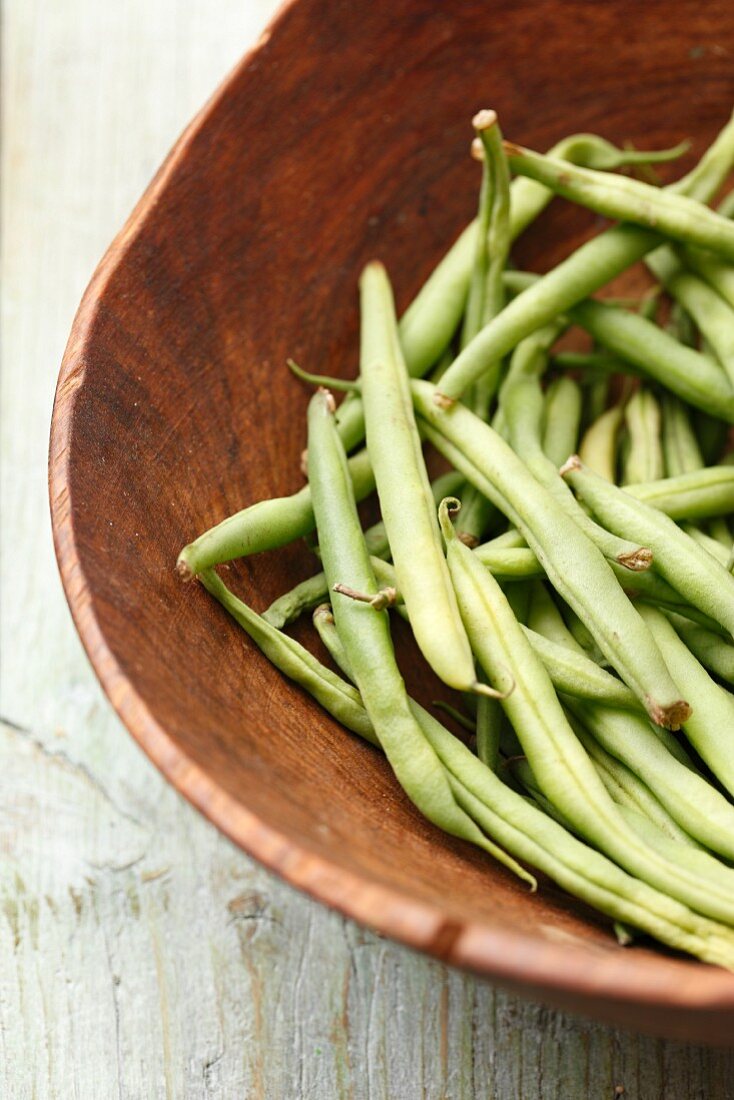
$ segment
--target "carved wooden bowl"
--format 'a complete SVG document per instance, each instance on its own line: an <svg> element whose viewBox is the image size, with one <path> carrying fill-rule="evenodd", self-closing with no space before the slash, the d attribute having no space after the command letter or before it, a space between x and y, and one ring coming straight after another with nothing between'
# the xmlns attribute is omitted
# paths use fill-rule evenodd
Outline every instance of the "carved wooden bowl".
<svg viewBox="0 0 734 1100"><path fill-rule="evenodd" d="M298 0L287 7L183 135L97 270L80 307L61 369L51 435L50 484L56 549L71 610L95 670L126 726L172 783L238 845L302 890L390 937L548 1003L636 1029L698 1041L728 1043L734 1027L734 976L647 944L619 948L606 922L544 881L535 897L483 854L440 833L414 813L377 752L347 733L274 669L198 585L182 585L173 569L178 549L196 534L249 502L298 489L307 392L284 368L287 355L316 371L354 373L357 347L356 279L363 263L377 255L388 264L402 309L475 208L478 169L467 156L471 115L481 106L495 106L508 136L542 149L569 131L592 130L618 141L665 147L690 134L697 154L723 123L734 100L734 5L723 2L496 3L478 0L443 5L430 0ZM227 579L257 609L315 569L307 548L298 545L236 563ZM519 252L522 262L547 268L578 243L591 222L559 204ZM412 688L430 700L434 687L404 642Z"/></svg>

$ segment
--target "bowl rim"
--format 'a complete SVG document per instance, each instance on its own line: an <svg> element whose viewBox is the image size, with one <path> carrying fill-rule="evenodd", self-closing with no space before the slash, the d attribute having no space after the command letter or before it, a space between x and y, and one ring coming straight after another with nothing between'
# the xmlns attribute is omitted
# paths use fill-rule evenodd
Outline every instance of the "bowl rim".
<svg viewBox="0 0 734 1100"><path fill-rule="evenodd" d="M75 403L84 383L86 354L93 343L95 321L107 284L153 213L159 196L184 160L196 136L242 74L278 30L298 0L285 0L251 49L246 52L183 131L98 264L79 305L61 363L51 419L48 479L53 540L63 587L75 625L96 676L123 724L169 782L197 809L240 848L295 887L346 916L398 942L532 996L564 999L564 995L597 1004L601 998L609 1006L634 1004L645 1007L734 1014L734 975L691 959L681 960L688 974L677 965L650 982L646 967L627 963L616 953L591 964L587 949L580 964L578 949L570 942L548 940L491 926L481 921L448 920L436 905L412 899L400 891L356 875L292 840L247 809L190 759L155 717L119 665L102 631L77 551L69 475L71 435Z"/></svg>

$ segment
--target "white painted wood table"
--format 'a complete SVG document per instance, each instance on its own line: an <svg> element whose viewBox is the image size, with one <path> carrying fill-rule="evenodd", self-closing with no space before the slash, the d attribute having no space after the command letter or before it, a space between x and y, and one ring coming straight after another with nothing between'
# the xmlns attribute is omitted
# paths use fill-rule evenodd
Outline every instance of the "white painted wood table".
<svg viewBox="0 0 734 1100"><path fill-rule="evenodd" d="M273 0L5 0L3 7L2 500L2 663L0 749L0 1092L2 1100L144 1098L269 1098L405 1100L612 1098L618 1085L634 1100L723 1100L734 1096L734 1055L625 1035L533 1006L369 934L283 885L229 844L165 783L115 719L86 662L66 608L53 559L46 497L46 449L54 382L73 313L93 267L184 124L261 30L274 7Z"/></svg>

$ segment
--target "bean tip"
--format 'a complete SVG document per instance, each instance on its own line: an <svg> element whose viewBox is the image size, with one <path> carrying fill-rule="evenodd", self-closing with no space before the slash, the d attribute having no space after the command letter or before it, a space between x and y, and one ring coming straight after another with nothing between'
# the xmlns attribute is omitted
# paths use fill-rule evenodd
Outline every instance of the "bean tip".
<svg viewBox="0 0 734 1100"><path fill-rule="evenodd" d="M474 116L472 120L472 125L477 132L487 131L497 124L498 119L496 111L492 109L480 109Z"/></svg>
<svg viewBox="0 0 734 1100"><path fill-rule="evenodd" d="M439 391L436 391L433 396L433 402L440 408L444 410L450 410L456 403L456 399L449 396Z"/></svg>
<svg viewBox="0 0 734 1100"><path fill-rule="evenodd" d="M559 469L559 473L561 477L565 477L569 473L581 470L582 468L582 463L578 455L573 454L567 459Z"/></svg>
<svg viewBox="0 0 734 1100"><path fill-rule="evenodd" d="M677 700L671 704L663 706L654 702L648 698L646 704L649 715L655 724L674 731L679 730L692 714L692 708L688 702L682 699Z"/></svg>
<svg viewBox="0 0 734 1100"><path fill-rule="evenodd" d="M653 553L651 549L647 547L638 547L631 551L623 553L617 556L618 563L628 570L635 572L640 572L648 570L652 564L653 560Z"/></svg>
<svg viewBox="0 0 734 1100"><path fill-rule="evenodd" d="M476 680L471 686L471 690L475 693L496 700L503 700L509 697L515 689L515 680L510 675L510 686L505 690L495 689L486 684Z"/></svg>
<svg viewBox="0 0 734 1100"><path fill-rule="evenodd" d="M186 583L192 581L196 575L182 554L186 553L183 551L176 564L176 572L180 579Z"/></svg>
<svg viewBox="0 0 734 1100"><path fill-rule="evenodd" d="M470 150L470 154L473 159L479 162L483 162L485 158L483 143L479 137L475 137L471 143Z"/></svg>

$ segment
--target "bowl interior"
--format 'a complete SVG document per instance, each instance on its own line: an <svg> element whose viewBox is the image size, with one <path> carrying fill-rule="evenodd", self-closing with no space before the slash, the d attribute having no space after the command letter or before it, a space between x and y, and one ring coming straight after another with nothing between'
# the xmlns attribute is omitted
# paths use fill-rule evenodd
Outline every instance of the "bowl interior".
<svg viewBox="0 0 734 1100"><path fill-rule="evenodd" d="M467 156L474 110L494 105L508 137L542 149L570 131L591 130L617 141L661 147L691 135L697 154L725 120L734 95L734 73L720 45L734 29L734 8L726 3L670 4L488 3L347 3L301 0L287 8L257 52L246 59L183 138L99 270L80 311L62 370L52 443L52 498L58 552L72 609L95 666L126 723L176 784L236 840L298 884L418 946L538 989L567 986L619 997L708 979L710 996L734 1003L734 982L704 967L642 948L625 957L600 919L547 882L535 897L486 857L425 823L398 790L379 754L342 729L275 670L197 585L183 586L173 573L177 552L192 536L250 502L298 489L308 393L284 368L288 355L312 370L348 375L356 371L358 323L356 281L363 263L377 256L387 264L402 309L474 210L479 170ZM302 544L238 562L224 575L257 610L315 569L311 555ZM544 270L568 252L594 224L558 203L517 252L519 262ZM429 700L437 689L402 640L411 686Z"/></svg>

